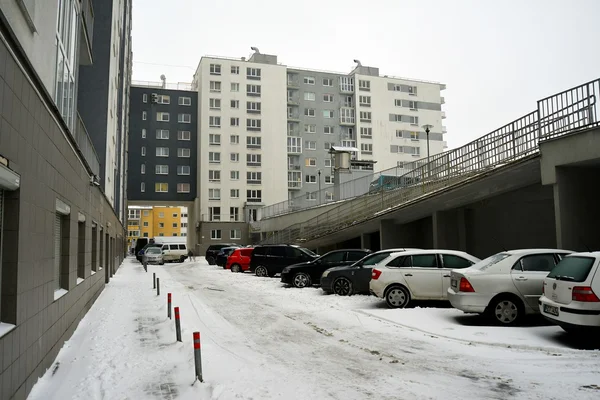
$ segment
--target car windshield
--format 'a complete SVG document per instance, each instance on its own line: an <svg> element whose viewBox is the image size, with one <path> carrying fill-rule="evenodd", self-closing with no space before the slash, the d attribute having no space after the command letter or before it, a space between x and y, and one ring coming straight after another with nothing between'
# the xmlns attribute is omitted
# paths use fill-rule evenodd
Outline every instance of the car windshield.
<svg viewBox="0 0 600 400"><path fill-rule="evenodd" d="M352 264L352 266L371 266L377 264L389 256L391 253L387 252L389 253L379 253L371 254Z"/></svg>
<svg viewBox="0 0 600 400"><path fill-rule="evenodd" d="M298 249L306 253L311 256L315 257L319 256L317 254L313 252L308 249L304 248L300 248Z"/></svg>
<svg viewBox="0 0 600 400"><path fill-rule="evenodd" d="M146 253L149 254L160 254L161 252L161 250L160 249L156 247L152 247L152 248L147 249Z"/></svg>
<svg viewBox="0 0 600 400"><path fill-rule="evenodd" d="M480 270L485 270L503 260L508 257L510 257L510 253L498 253L496 254L491 256L487 258L472 265L471 268L477 269Z"/></svg>
<svg viewBox="0 0 600 400"><path fill-rule="evenodd" d="M574 256L570 256L562 259L548 275L548 278L552 278L557 280L561 280L577 282L582 282L586 280L596 259L592 257Z"/></svg>

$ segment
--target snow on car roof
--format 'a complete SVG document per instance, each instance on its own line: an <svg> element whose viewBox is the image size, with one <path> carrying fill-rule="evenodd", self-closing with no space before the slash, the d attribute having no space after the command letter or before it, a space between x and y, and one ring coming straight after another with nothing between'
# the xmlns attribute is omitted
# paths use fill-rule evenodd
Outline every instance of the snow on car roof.
<svg viewBox="0 0 600 400"><path fill-rule="evenodd" d="M534 248L530 249L516 249L504 251L500 251L499 253L505 253L513 255L530 254L544 253L551 252L563 252L572 253L572 251L568 250L555 249L543 248Z"/></svg>

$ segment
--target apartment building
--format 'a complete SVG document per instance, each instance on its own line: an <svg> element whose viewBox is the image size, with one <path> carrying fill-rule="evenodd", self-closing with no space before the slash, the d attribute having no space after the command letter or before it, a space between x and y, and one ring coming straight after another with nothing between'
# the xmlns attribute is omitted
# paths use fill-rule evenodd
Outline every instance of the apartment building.
<svg viewBox="0 0 600 400"><path fill-rule="evenodd" d="M128 187L128 197L130 201L184 202L193 202L196 197L197 178L198 112L198 97L196 92L188 90L167 89L165 83L135 82L130 91L130 123Z"/></svg>
<svg viewBox="0 0 600 400"><path fill-rule="evenodd" d="M52 364L59 350L118 268L125 251L125 232L117 193L104 185L106 150L94 146L107 138L115 144L114 159L119 157L117 134L113 131L108 132L108 116L101 132L87 129L85 118L78 112L91 102L99 114L109 105L99 100L106 86L99 85L96 91L81 93L82 78L81 69L102 65L109 56L104 53L102 43L115 43L120 62L103 73L114 86L125 88L130 71L129 40L131 1L122 1L56 0L42 1L21 0L0 2L0 90L2 94L0 141L0 347L0 399L26 398L33 385ZM117 96L116 119L127 114L127 101ZM126 125L120 132L122 145L126 143ZM104 7L111 9L111 18L102 18ZM115 37L117 24L122 34L120 41ZM125 181L124 172L119 172Z"/></svg>
<svg viewBox="0 0 600 400"><path fill-rule="evenodd" d="M149 238L158 237L187 237L187 208L183 207L159 206L130 206L128 210L127 229L128 246L131 247L139 237Z"/></svg>
<svg viewBox="0 0 600 400"><path fill-rule="evenodd" d="M260 219L260 210L264 205L282 201L287 198L286 140L286 67L278 64L276 56L263 54L256 51L248 60L213 57L202 57L195 73L192 86L198 93L198 197L194 206L197 225L200 254L212 243L222 241L248 243L248 223Z"/></svg>

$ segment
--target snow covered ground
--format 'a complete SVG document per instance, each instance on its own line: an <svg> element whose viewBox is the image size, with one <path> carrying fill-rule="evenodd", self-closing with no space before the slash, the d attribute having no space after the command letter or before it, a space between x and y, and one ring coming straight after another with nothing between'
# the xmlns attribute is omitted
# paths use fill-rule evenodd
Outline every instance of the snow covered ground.
<svg viewBox="0 0 600 400"><path fill-rule="evenodd" d="M600 352L592 349L600 345L575 343L557 327L534 321L530 326L511 328L489 326L478 316L465 315L451 308L422 307L400 310L387 310L381 300L367 296L340 297L325 294L318 288L295 289L282 287L279 279L259 278L249 274L236 274L208 264L200 257L198 262L149 267L147 274L135 259L127 259L59 354L53 366L34 387L30 399L330 399L563 399L569 397L584 399L600 399ZM192 331L201 331L204 383L192 384L194 380ZM180 306L183 342L176 343L174 321L167 318L166 297L169 292L173 294L173 306ZM152 271L160 278L161 296L152 289Z"/></svg>

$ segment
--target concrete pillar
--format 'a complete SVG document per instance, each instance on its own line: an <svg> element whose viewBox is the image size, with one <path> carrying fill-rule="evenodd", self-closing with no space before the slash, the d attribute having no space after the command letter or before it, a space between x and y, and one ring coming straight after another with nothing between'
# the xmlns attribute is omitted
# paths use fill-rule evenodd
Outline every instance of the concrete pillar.
<svg viewBox="0 0 600 400"><path fill-rule="evenodd" d="M465 213L464 208L445 211L437 211L432 214L432 219L433 249L445 249L466 251L466 236Z"/></svg>
<svg viewBox="0 0 600 400"><path fill-rule="evenodd" d="M396 226L393 220L382 219L380 222L380 239L381 249L393 248L397 245L395 237L397 233L396 230Z"/></svg>
<svg viewBox="0 0 600 400"><path fill-rule="evenodd" d="M361 236L361 248L366 249L372 249L371 233L362 233Z"/></svg>

